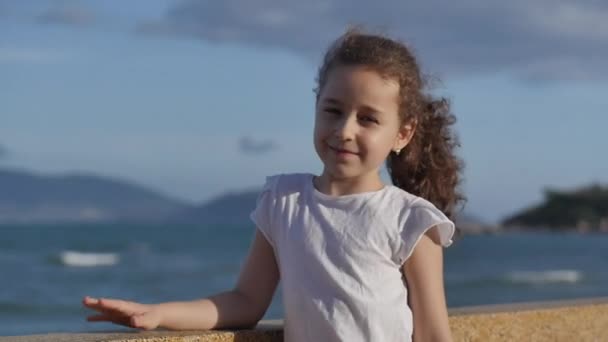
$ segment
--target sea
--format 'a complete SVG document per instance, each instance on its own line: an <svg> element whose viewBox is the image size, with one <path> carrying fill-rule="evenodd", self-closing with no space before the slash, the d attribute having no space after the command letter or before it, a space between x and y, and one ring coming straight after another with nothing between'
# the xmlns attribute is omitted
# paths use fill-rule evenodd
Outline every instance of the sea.
<svg viewBox="0 0 608 342"><path fill-rule="evenodd" d="M108 323L91 323L84 320L92 312L81 305L83 296L122 298L147 303L196 299L229 289L234 285L254 231L254 226L167 226L145 225L11 225L0 226L0 335L7 336L64 332L119 331L123 329ZM491 304L573 299L608 296L608 234L555 233L546 231L463 236L445 251L445 279L448 308ZM277 319L283 316L279 289L264 319Z"/></svg>

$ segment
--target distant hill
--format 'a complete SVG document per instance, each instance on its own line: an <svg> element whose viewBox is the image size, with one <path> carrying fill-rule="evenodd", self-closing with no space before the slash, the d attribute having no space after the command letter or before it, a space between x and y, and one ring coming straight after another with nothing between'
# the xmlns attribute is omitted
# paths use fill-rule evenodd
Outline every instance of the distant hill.
<svg viewBox="0 0 608 342"><path fill-rule="evenodd" d="M216 225L254 225L249 217L250 214L255 207L259 190L251 190L247 191L229 193L212 199L204 204L190 208L176 214L169 218L169 222L178 223ZM458 214L456 221L456 225L462 234L494 233L500 229L498 226L487 224L473 215L466 213Z"/></svg>
<svg viewBox="0 0 608 342"><path fill-rule="evenodd" d="M491 233L495 233L500 232L501 228L499 225L489 224L476 216L466 212L463 212L456 215L455 224L461 234L474 234Z"/></svg>
<svg viewBox="0 0 608 342"><path fill-rule="evenodd" d="M153 222L161 220L175 212L184 210L189 205L182 201L170 198L160 193L139 185L124 181L92 175L80 174L61 175L55 176L36 174L20 170L0 169L0 223L81 222L112 222L116 221L139 222Z"/></svg>
<svg viewBox="0 0 608 342"><path fill-rule="evenodd" d="M169 217L168 221L178 223L214 225L238 225L253 224L249 217L251 211L255 208L259 190L250 190L248 191L229 193L216 197L201 205L185 209Z"/></svg>
<svg viewBox="0 0 608 342"><path fill-rule="evenodd" d="M539 228L557 230L568 230L591 231L595 230L608 231L608 186L602 186L594 183L593 185L587 186L570 191L562 191L550 189L545 191L545 198L543 202L539 204L525 209L506 218L503 223L505 226L520 227L528 229L534 229Z"/></svg>
<svg viewBox="0 0 608 342"><path fill-rule="evenodd" d="M177 200L143 186L122 180L88 174L43 175L20 170L0 169L0 224L7 223L119 222L182 224L223 225L252 225L249 215L255 207L257 198L260 190L250 190L223 194L199 205L192 205L183 201ZM456 221L459 228L465 234L491 231L495 229L483 223L471 215L461 214Z"/></svg>

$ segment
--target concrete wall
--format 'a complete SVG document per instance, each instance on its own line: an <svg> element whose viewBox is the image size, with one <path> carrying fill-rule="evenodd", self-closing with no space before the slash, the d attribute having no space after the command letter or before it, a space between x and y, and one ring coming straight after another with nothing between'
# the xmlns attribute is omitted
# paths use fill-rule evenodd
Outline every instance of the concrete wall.
<svg viewBox="0 0 608 342"><path fill-rule="evenodd" d="M597 298L585 300L470 307L450 310L450 324L455 341L535 341L539 342L548 341L592 341L597 342L608 341L608 298ZM120 333L56 334L9 337L0 337L0 342L24 342L47 341L72 342L220 342L228 341L243 342L265 341L269 342L282 341L282 321L264 321L254 330L231 331L185 332L171 332L163 331Z"/></svg>

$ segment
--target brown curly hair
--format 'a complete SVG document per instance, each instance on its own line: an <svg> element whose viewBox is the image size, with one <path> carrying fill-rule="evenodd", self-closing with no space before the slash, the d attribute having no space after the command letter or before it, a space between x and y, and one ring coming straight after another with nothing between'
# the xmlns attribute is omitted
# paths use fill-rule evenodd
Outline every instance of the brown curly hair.
<svg viewBox="0 0 608 342"><path fill-rule="evenodd" d="M413 138L400 154L390 153L385 163L393 184L412 194L419 196L428 200L445 213L448 217L453 218L457 207L464 198L458 188L461 178L463 163L455 154L455 149L460 145L456 136L450 128L456 121L455 116L450 111L449 101L444 98L435 98L426 92L427 82L423 77L415 58L405 44L381 35L363 33L360 29L351 28L330 46L318 71L316 92L317 102L331 70L338 65L362 65L370 68L385 77L398 81L400 88L400 114L402 123L414 124L416 128Z"/></svg>

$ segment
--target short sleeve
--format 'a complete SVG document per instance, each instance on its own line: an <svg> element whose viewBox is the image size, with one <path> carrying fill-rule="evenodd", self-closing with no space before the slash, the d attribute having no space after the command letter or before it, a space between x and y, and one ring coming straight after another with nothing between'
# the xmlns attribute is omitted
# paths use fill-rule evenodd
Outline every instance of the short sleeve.
<svg viewBox="0 0 608 342"><path fill-rule="evenodd" d="M269 243L274 246L272 216L276 200L276 186L279 176L271 176L266 178L266 181L257 199L255 209L251 212L250 217L257 227L263 234Z"/></svg>
<svg viewBox="0 0 608 342"><path fill-rule="evenodd" d="M414 206L405 211L400 221L400 236L399 247L397 253L397 259L401 265L411 256L415 247L425 233L433 227L437 227L440 243L443 247L447 247L452 244L452 240L455 230L455 226L453 222L449 220L445 214L431 204L425 205Z"/></svg>

